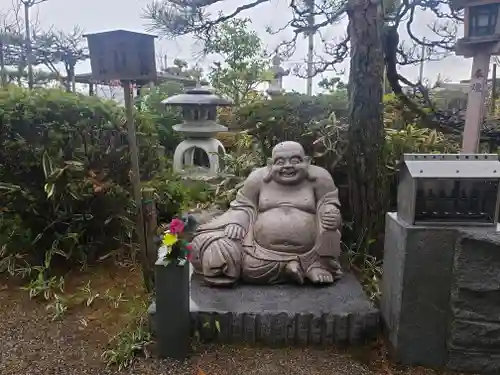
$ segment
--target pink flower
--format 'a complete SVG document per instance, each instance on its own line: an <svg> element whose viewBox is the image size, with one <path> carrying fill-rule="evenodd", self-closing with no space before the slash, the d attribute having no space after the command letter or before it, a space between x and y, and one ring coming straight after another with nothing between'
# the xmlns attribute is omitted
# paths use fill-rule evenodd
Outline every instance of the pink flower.
<svg viewBox="0 0 500 375"><path fill-rule="evenodd" d="M173 234L179 234L183 232L184 230L184 223L182 220L178 219L173 219L170 224L169 227L170 232Z"/></svg>
<svg viewBox="0 0 500 375"><path fill-rule="evenodd" d="M187 243L186 248L188 251L192 251L192 249L193 249L191 244L188 244Z"/></svg>

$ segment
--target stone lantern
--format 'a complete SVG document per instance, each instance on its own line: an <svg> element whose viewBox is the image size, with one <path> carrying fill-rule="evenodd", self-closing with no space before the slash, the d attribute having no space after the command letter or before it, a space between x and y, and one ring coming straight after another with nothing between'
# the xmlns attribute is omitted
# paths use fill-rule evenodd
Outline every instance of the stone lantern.
<svg viewBox="0 0 500 375"><path fill-rule="evenodd" d="M500 0L452 0L450 5L453 10L464 10L464 37L458 40L455 49L457 55L468 58L473 57L470 85L468 96L468 101L462 145L462 151L466 153L476 153L478 149L480 136L480 130L484 117L484 107L487 90L487 81L491 57L493 55L500 55Z"/></svg>
<svg viewBox="0 0 500 375"><path fill-rule="evenodd" d="M275 55L272 60L272 68L271 66L272 79L269 80L269 88L265 91L272 97L277 96L283 93L283 77L288 76L291 70L284 69L281 65L281 58L277 55Z"/></svg>
<svg viewBox="0 0 500 375"><path fill-rule="evenodd" d="M225 153L224 147L220 141L214 138L216 133L228 131L226 127L216 123L218 106L231 106L233 103L216 95L209 89L200 87L188 90L183 94L178 95L165 99L162 103L169 106L181 106L184 122L173 127L174 130L183 133L186 138L177 147L174 153L173 168L177 171L182 171L191 168L198 168L211 175L215 175L220 171L219 154Z"/></svg>

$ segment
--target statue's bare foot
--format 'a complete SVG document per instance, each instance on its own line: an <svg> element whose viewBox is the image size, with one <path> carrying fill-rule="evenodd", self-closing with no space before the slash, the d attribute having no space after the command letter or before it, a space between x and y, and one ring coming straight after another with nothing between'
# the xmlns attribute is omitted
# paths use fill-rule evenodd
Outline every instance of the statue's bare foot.
<svg viewBox="0 0 500 375"><path fill-rule="evenodd" d="M302 269L298 261L292 261L287 264L286 269L286 274L293 280L299 284L303 284L304 283L304 279Z"/></svg>
<svg viewBox="0 0 500 375"><path fill-rule="evenodd" d="M336 272L335 270L333 274L334 281L340 280L343 276L343 271L339 268L337 270L336 268Z"/></svg>
<svg viewBox="0 0 500 375"><path fill-rule="evenodd" d="M332 284L334 281L334 277L331 272L322 268L316 267L312 267L307 271L306 276L312 283L317 284Z"/></svg>

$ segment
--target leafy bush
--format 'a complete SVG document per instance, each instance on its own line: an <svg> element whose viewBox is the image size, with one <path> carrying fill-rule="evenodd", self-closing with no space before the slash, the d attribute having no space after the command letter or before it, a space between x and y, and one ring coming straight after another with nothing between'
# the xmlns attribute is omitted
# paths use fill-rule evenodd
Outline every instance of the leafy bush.
<svg viewBox="0 0 500 375"><path fill-rule="evenodd" d="M147 186L155 189L155 201L158 214L158 223L168 223L176 216L180 213L187 210L196 202L207 200L207 187L201 182L188 184L172 172L170 168L168 168L156 174L154 178L146 183Z"/></svg>
<svg viewBox="0 0 500 375"><path fill-rule="evenodd" d="M277 97L271 100L262 100L241 108L236 113L236 120L241 128L250 132L260 144L265 156L269 157L273 146L282 141L299 139L308 154L312 154L312 146L314 139L304 135L306 127L310 124L326 118L334 111L339 118L345 115L347 103L336 96L329 95L309 96L293 93Z"/></svg>
<svg viewBox="0 0 500 375"><path fill-rule="evenodd" d="M123 110L114 103L103 101L98 98L72 94L53 89L38 89L30 91L15 87L0 90L0 187L0 205L2 212L0 223L0 270L21 271L20 260L24 259L27 264L37 264L44 272L51 268L54 255L71 263L93 261L111 251L125 248L130 244L134 226L133 219L134 203L131 197L130 170L127 140ZM144 180L152 176L161 164L156 148L158 141L155 126L148 117L139 113L136 119L141 155L141 173ZM177 210L183 199L169 190L169 194L164 194L166 210Z"/></svg>
<svg viewBox="0 0 500 375"><path fill-rule="evenodd" d="M235 199L237 191L242 185L244 181L253 170L266 164L258 144L255 143L253 138L246 131L235 134L235 138L234 151L220 156L223 167L221 175L223 179L218 182L213 191L215 196L213 203L225 209L229 208L229 203Z"/></svg>
<svg viewBox="0 0 500 375"><path fill-rule="evenodd" d="M217 133L216 138L222 143L226 150L226 151L230 151L235 147L236 137L237 139L237 134L238 133L229 131L227 132L223 132Z"/></svg>
<svg viewBox="0 0 500 375"><path fill-rule="evenodd" d="M401 130L386 128L386 141L385 145L387 158L386 159L386 165L391 171L396 172L398 163L404 153L450 153L458 151L458 145L441 133L427 128L420 128L413 124L408 124Z"/></svg>
<svg viewBox="0 0 500 375"><path fill-rule="evenodd" d="M169 82L150 89L143 89L138 106L144 116L146 116L154 125L158 134L160 144L164 147L167 155L172 155L177 145L182 139L181 134L172 129L173 126L183 121L179 108L168 107L160 102L167 98L184 92L182 85L173 82Z"/></svg>

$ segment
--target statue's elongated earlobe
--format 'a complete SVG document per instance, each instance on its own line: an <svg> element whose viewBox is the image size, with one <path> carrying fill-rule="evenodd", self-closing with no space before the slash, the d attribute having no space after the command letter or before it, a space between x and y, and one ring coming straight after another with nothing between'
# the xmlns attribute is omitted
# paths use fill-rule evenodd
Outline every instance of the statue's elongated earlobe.
<svg viewBox="0 0 500 375"><path fill-rule="evenodd" d="M307 165L307 172L306 179L311 182L315 182L317 180L315 176L311 175L309 168L309 167L311 164L312 159L308 156L305 156L304 159L304 161Z"/></svg>
<svg viewBox="0 0 500 375"><path fill-rule="evenodd" d="M269 183L272 179L272 159L270 158L268 158L267 163L267 173L264 177L263 182L265 183Z"/></svg>

